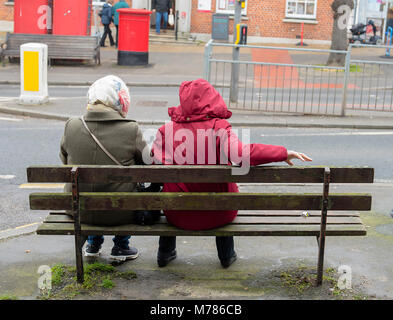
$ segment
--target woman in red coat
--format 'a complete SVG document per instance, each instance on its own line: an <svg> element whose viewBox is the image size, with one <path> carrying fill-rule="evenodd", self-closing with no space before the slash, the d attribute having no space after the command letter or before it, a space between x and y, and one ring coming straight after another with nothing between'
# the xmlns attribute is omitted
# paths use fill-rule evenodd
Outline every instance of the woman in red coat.
<svg viewBox="0 0 393 320"><path fill-rule="evenodd" d="M172 121L161 127L158 131L152 150L155 163L171 165L213 165L217 164L230 165L234 162L243 166L249 165L253 166L273 162L285 161L292 166L291 160L296 158L305 161L312 161L305 154L289 151L281 146L258 144L242 144L232 130L231 126L227 120L232 114L228 109L223 99L210 83L202 79L192 81L182 82L179 92L180 106L169 108L168 112ZM228 224L236 218L237 211L212 211L207 214L200 211L165 211L166 218L169 223L182 229L191 230L203 230L215 228ZM164 183L163 192L239 192L236 183ZM236 259L233 237L216 237L216 242L219 258L223 267L229 267ZM176 258L176 237L160 237L159 248L157 257L158 265L163 268L168 262Z"/></svg>

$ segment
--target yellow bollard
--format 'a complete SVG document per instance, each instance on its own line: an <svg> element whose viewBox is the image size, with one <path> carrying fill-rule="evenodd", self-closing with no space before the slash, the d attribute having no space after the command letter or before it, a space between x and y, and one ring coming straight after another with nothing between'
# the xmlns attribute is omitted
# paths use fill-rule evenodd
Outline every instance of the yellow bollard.
<svg viewBox="0 0 393 320"><path fill-rule="evenodd" d="M48 54L48 48L46 44L36 43L27 43L20 46L21 67L21 93L19 99L19 104L43 104L49 101L48 93L47 76Z"/></svg>

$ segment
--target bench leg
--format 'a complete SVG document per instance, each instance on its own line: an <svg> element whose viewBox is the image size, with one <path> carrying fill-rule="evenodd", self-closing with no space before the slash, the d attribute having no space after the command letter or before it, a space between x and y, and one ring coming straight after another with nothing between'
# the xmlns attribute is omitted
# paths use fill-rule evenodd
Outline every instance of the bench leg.
<svg viewBox="0 0 393 320"><path fill-rule="evenodd" d="M317 281L316 285L318 286L322 285L323 277L323 269L324 259L325 239L325 234L323 234L323 236L316 237L319 245L318 261L317 272Z"/></svg>
<svg viewBox="0 0 393 320"><path fill-rule="evenodd" d="M77 279L78 283L83 283L84 281L83 261L83 257L82 250L85 239L84 237L83 237L79 234L75 233L75 243L76 261Z"/></svg>
<svg viewBox="0 0 393 320"><path fill-rule="evenodd" d="M316 285L318 286L322 285L323 275L324 252L325 250L325 239L327 219L328 201L329 190L330 178L330 169L325 167L324 178L323 194L322 207L321 215L320 232L318 237L317 235L317 239L319 246L318 258L317 275L317 281Z"/></svg>
<svg viewBox="0 0 393 320"><path fill-rule="evenodd" d="M84 242L86 238L82 236L81 230L80 215L79 190L79 172L78 167L73 167L71 171L72 185L72 204L74 215L74 225L75 247L76 259L77 279L78 283L83 283L84 281L83 260L82 249Z"/></svg>

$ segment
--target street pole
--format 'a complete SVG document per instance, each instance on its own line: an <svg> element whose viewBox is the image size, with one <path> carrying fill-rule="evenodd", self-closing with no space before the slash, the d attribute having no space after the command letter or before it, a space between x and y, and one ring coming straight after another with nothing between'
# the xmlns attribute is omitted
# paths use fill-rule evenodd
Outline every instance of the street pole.
<svg viewBox="0 0 393 320"><path fill-rule="evenodd" d="M237 63L232 63L231 77L230 96L230 101L233 102L237 102L238 100L238 93L239 71L239 64ZM237 36L237 30L236 26L241 22L241 2L236 0L235 3L235 10L233 30L234 43L236 42ZM233 50L233 54L232 59L233 61L237 61L239 60L240 52L240 48L238 47L234 47Z"/></svg>

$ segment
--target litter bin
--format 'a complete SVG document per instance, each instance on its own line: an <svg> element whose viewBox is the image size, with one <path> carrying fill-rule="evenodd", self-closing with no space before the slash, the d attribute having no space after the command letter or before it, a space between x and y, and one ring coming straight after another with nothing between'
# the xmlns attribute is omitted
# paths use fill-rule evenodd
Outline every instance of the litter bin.
<svg viewBox="0 0 393 320"><path fill-rule="evenodd" d="M92 5L92 0L54 0L53 9L53 34L60 35L70 35L91 36Z"/></svg>
<svg viewBox="0 0 393 320"><path fill-rule="evenodd" d="M118 9L119 15L119 27L118 50L118 65L148 65L148 56L150 21L150 17L151 11L140 9L130 9L127 8L123 9Z"/></svg>
<svg viewBox="0 0 393 320"><path fill-rule="evenodd" d="M39 34L47 34L49 29L51 28L51 9L48 4L48 0L15 0L14 5L14 33Z"/></svg>

